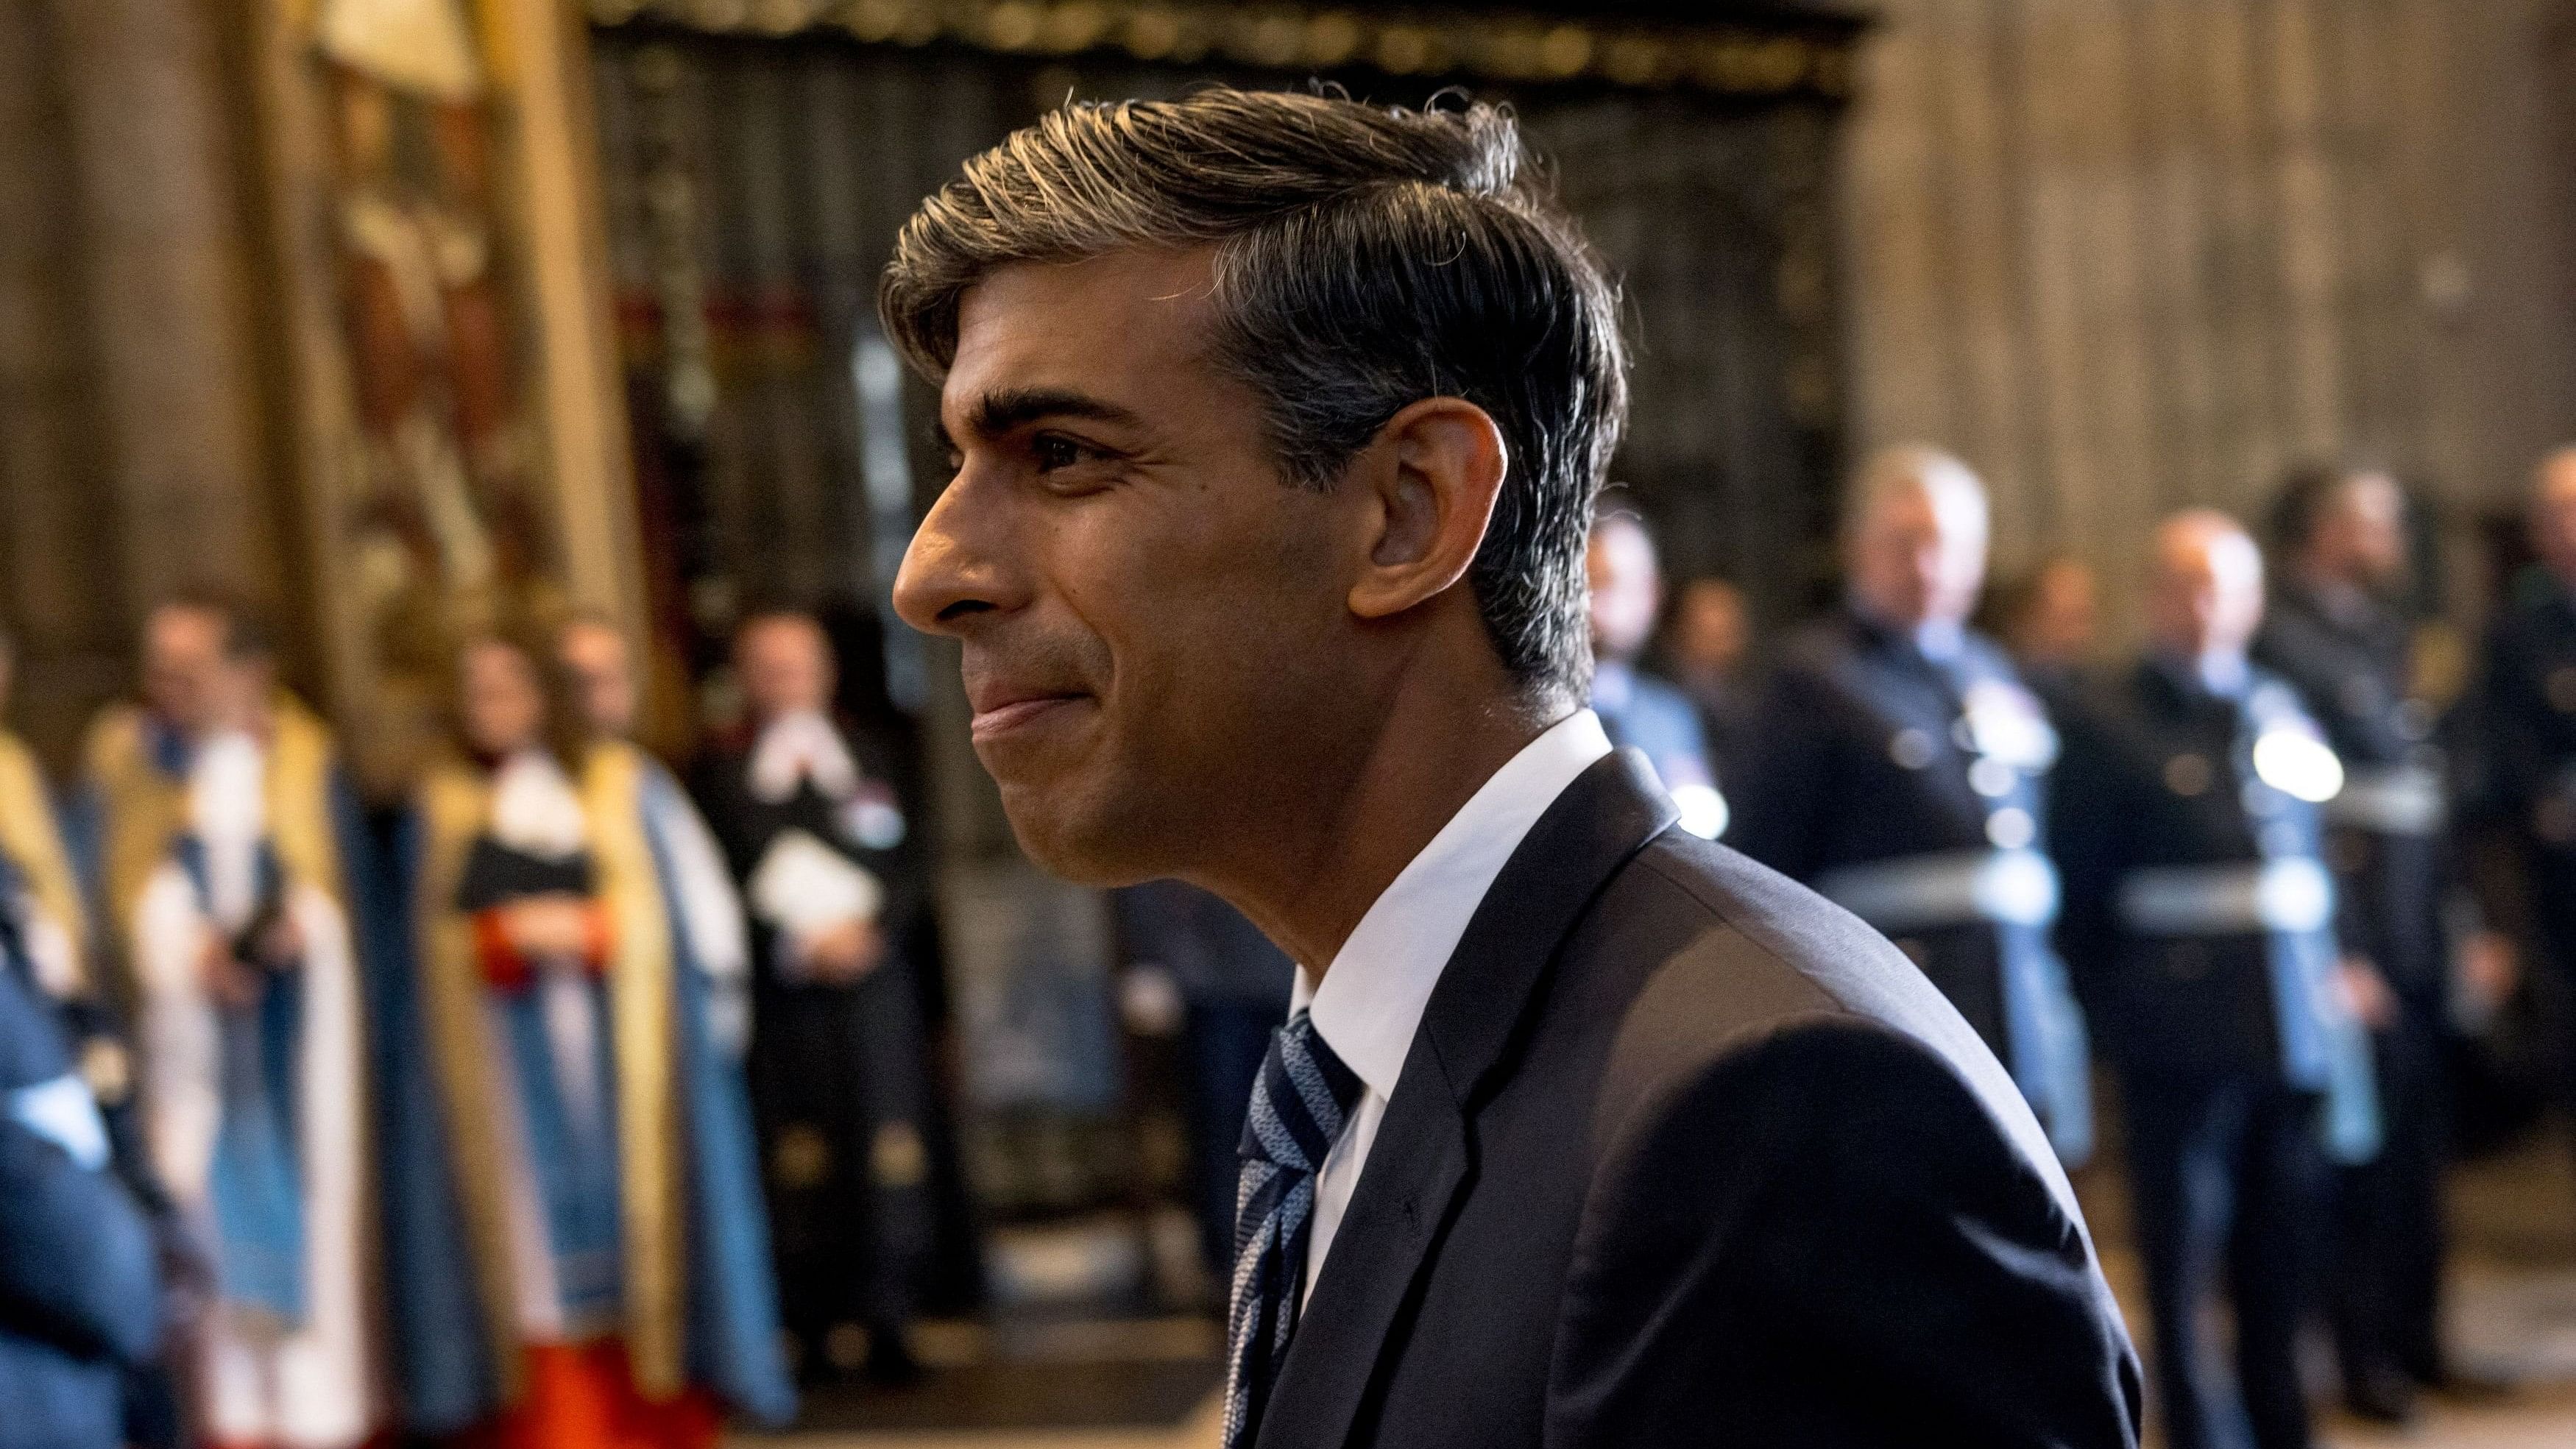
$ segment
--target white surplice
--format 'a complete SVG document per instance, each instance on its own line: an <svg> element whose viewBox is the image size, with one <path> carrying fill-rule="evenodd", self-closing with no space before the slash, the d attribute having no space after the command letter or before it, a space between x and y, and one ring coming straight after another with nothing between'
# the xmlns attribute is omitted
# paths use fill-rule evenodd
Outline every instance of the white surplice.
<svg viewBox="0 0 2576 1449"><path fill-rule="evenodd" d="M294 1106L304 1201L307 1313L288 1330L216 1303L178 1350L189 1356L205 1434L213 1441L274 1444L286 1449L336 1449L366 1440L379 1418L361 1217L367 1197L362 1007L349 923L339 904L312 882L289 882L283 907L305 942L299 971L303 995ZM182 1212L208 1220L210 1168L221 1114L219 1019L201 983L199 964L206 942L241 930L257 907L257 853L266 833L263 754L246 736L224 736L198 750L189 781L190 827L205 845L211 914L182 865L167 861L151 876L135 906L136 971L141 995L139 1081L149 1156Z"/></svg>

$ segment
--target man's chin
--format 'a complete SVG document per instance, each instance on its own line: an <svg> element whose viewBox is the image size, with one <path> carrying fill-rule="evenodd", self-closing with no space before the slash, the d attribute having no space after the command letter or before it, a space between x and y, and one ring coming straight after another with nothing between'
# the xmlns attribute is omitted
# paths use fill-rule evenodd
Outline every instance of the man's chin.
<svg viewBox="0 0 2576 1449"><path fill-rule="evenodd" d="M1107 888L1136 884L1160 874L1147 862L1148 851L1142 848L1152 833L1113 824L1098 813L1075 806L1078 790L1062 786L1016 786L1004 783L1001 790L1003 809L1023 853L1047 873L1079 885Z"/></svg>

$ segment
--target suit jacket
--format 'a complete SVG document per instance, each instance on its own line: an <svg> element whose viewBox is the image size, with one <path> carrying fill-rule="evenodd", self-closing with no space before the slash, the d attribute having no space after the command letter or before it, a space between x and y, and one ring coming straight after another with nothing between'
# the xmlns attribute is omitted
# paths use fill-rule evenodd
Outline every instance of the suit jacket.
<svg viewBox="0 0 2576 1449"><path fill-rule="evenodd" d="M1684 832L1640 755L1621 750L1587 770L1543 815L1486 895L1435 989L1351 1203L1315 1282L1259 1433L1261 1449L1373 1444L1395 1449L1645 1449L1665 1445L2133 1446L2139 1420L2138 1368L2067 1181L2003 1069L1958 1014L1899 952L1853 917L1768 869Z"/></svg>
<svg viewBox="0 0 2576 1449"><path fill-rule="evenodd" d="M122 1411L123 1370L151 1355L160 1334L160 1286L150 1222L111 1171L83 1167L53 1141L19 1120L17 1093L65 1077L73 1061L49 1005L13 962L0 961L0 1409L0 1445L109 1449L124 1442Z"/></svg>

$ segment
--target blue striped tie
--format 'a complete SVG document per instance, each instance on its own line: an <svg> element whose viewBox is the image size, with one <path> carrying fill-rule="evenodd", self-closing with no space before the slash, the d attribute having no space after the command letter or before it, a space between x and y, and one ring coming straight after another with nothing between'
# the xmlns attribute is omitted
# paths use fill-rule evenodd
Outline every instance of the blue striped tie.
<svg viewBox="0 0 2576 1449"><path fill-rule="evenodd" d="M1224 1416L1224 1449L1244 1449L1253 1442L1297 1319L1318 1174L1359 1093L1361 1082L1316 1033L1308 1013L1300 1009L1274 1037L1252 1095L1246 1127L1238 1149L1241 1160L1228 1334L1229 1363Z"/></svg>

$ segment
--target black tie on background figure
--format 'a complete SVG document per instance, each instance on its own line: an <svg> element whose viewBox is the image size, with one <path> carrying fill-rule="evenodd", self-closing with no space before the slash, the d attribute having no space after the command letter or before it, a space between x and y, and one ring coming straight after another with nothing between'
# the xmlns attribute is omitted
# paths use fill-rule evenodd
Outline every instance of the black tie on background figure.
<svg viewBox="0 0 2576 1449"><path fill-rule="evenodd" d="M1297 1319L1320 1170L1345 1125L1362 1084L1317 1034L1308 1013L1301 1009L1276 1033L1255 1085L1239 1153L1241 1160L1228 1331L1228 1372L1224 1416L1224 1449L1242 1449L1252 1444Z"/></svg>

